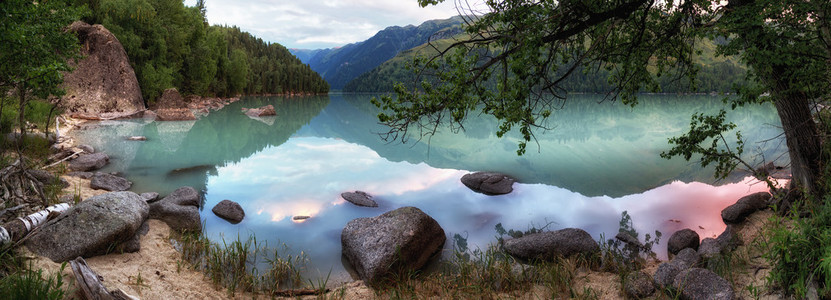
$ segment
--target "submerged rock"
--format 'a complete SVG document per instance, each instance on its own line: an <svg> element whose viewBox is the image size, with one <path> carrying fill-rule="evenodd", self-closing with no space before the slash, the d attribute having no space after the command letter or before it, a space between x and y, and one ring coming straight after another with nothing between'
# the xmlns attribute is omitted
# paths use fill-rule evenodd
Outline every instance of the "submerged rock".
<svg viewBox="0 0 831 300"><path fill-rule="evenodd" d="M192 187L181 187L166 197L150 204L150 218L162 220L166 223L173 229L179 231L186 231L201 232L201 220L199 212L199 206L201 202L201 198L198 192Z"/></svg>
<svg viewBox="0 0 831 300"><path fill-rule="evenodd" d="M212 212L216 215L234 224L236 224L242 221L245 215L244 211L240 205L236 202L227 199L219 202L212 208Z"/></svg>
<svg viewBox="0 0 831 300"><path fill-rule="evenodd" d="M378 205L373 199L372 201L372 196L362 191L356 191L354 192L345 192L341 194L341 197L349 202L359 206L370 207L377 207Z"/></svg>
<svg viewBox="0 0 831 300"><path fill-rule="evenodd" d="M512 192L512 186L515 180L501 173L489 172L476 172L474 173L466 174L461 178L461 182L470 189L477 192L489 195L500 195Z"/></svg>
<svg viewBox="0 0 831 300"><path fill-rule="evenodd" d="M137 231L148 216L149 207L138 195L132 192L113 192L90 197L71 208L57 219L44 225L39 231L30 236L26 244L27 248L39 255L45 256L56 262L68 261L79 256L88 257L104 254L115 249L114 247L133 239Z"/></svg>
<svg viewBox="0 0 831 300"><path fill-rule="evenodd" d="M69 162L69 169L73 171L82 171L82 172L95 170L99 169L103 167L109 162L109 158L107 154L102 152L97 153L81 155L74 159Z"/></svg>
<svg viewBox="0 0 831 300"><path fill-rule="evenodd" d="M105 173L98 172L91 178L90 187L93 189L98 189L110 191L126 191L132 186L132 182L131 182L124 178L117 176Z"/></svg>
<svg viewBox="0 0 831 300"><path fill-rule="evenodd" d="M440 251L446 240L445 232L434 219L417 208L413 207L403 207L375 217L354 219L345 226L341 234L343 254L355 269L360 277L369 284L375 284L385 277L399 271L410 271L417 270L424 266L433 255Z"/></svg>
<svg viewBox="0 0 831 300"><path fill-rule="evenodd" d="M502 247L511 255L518 258L528 260L534 259L551 260L557 257L569 257L575 255L592 255L600 253L600 248L596 241L584 230L577 228L567 228L559 230L543 232L530 234L517 238L505 240Z"/></svg>

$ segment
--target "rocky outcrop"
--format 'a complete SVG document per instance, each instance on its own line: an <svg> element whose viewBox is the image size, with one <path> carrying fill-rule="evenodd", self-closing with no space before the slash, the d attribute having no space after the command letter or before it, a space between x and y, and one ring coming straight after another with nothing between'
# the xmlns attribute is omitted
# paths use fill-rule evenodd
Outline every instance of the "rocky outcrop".
<svg viewBox="0 0 831 300"><path fill-rule="evenodd" d="M236 224L242 221L245 215L244 211L240 205L236 202L227 199L221 201L212 208L212 212L216 215L234 224Z"/></svg>
<svg viewBox="0 0 831 300"><path fill-rule="evenodd" d="M70 63L75 70L64 75L64 81L63 86L67 92L62 98L61 105L69 114L75 114L99 116L103 114L128 115L144 111L144 104L136 75L131 66L126 52L116 37L101 25L90 25L79 20L70 25L69 30L75 33L82 45L81 50L82 59Z"/></svg>
<svg viewBox="0 0 831 300"><path fill-rule="evenodd" d="M250 108L252 109L243 108L242 110L247 116L252 117L275 116L277 115L276 112L275 108L271 105L267 105L259 108Z"/></svg>
<svg viewBox="0 0 831 300"><path fill-rule="evenodd" d="M771 194L767 192L760 192L748 195L741 198L734 204L727 207L721 213L723 221L727 224L734 224L741 223L746 217L755 212L764 209L768 207Z"/></svg>
<svg viewBox="0 0 831 300"><path fill-rule="evenodd" d="M159 194L156 192L146 192L139 195L147 202L150 203L155 201L158 200Z"/></svg>
<svg viewBox="0 0 831 300"><path fill-rule="evenodd" d="M693 250L697 250L699 246L700 240L698 233L692 230L687 228L674 232L667 242L667 248L669 253L674 255L679 253L682 250L686 248L692 248Z"/></svg>
<svg viewBox="0 0 831 300"><path fill-rule="evenodd" d="M569 257L575 255L594 255L600 253L600 248L596 241L586 231L576 228L566 228L561 230L535 233L526 235L519 238L505 240L502 247L511 255L518 258L528 260L535 259L550 260L560 257Z"/></svg>
<svg viewBox="0 0 831 300"><path fill-rule="evenodd" d="M39 255L45 256L56 262L68 261L79 256L88 257L104 254L115 249L121 244L129 241L135 237L137 231L148 216L149 206L137 194L130 192L112 192L91 197L73 207L56 219L46 224L29 238L25 245L31 250Z"/></svg>
<svg viewBox="0 0 831 300"><path fill-rule="evenodd" d="M109 162L109 158L107 154L102 152L97 153L89 154L82 155L74 159L69 162L69 169L73 171L79 171L83 172L95 170L99 169L103 167Z"/></svg>
<svg viewBox="0 0 831 300"><path fill-rule="evenodd" d="M341 237L343 254L355 269L361 278L370 284L375 284L385 277L399 271L417 270L424 266L433 255L440 251L444 244L446 239L444 231L434 219L417 208L413 207L403 207L372 218L360 218L352 220L344 227Z"/></svg>
<svg viewBox="0 0 831 300"><path fill-rule="evenodd" d="M341 194L342 198L349 202L359 206L370 207L377 207L378 205L373 199L372 201L372 196L362 191L356 191L354 192L345 192Z"/></svg>
<svg viewBox="0 0 831 300"><path fill-rule="evenodd" d="M201 197L197 191L191 187L181 187L166 197L150 204L150 218L162 220L166 223L173 229L179 231L186 231L201 232L201 219L199 213L199 209Z"/></svg>
<svg viewBox="0 0 831 300"><path fill-rule="evenodd" d="M93 189L97 189L111 191L126 191L132 186L132 182L131 182L124 178L110 174L98 172L91 178L90 187Z"/></svg>
<svg viewBox="0 0 831 300"><path fill-rule="evenodd" d="M474 173L466 174L461 178L461 182L470 189L477 192L489 195L498 195L507 194L513 191L512 186L515 180L508 176L500 173L490 172L476 172Z"/></svg>
<svg viewBox="0 0 831 300"><path fill-rule="evenodd" d="M164 91L160 98L156 100L155 111L158 120L165 121L180 121L195 120L197 119L184 100L176 88L171 88Z"/></svg>
<svg viewBox="0 0 831 300"><path fill-rule="evenodd" d="M681 299L694 299L731 300L735 298L734 292L732 287L728 281L709 270L701 268L690 268L679 273L675 278L673 284L673 288L680 293Z"/></svg>

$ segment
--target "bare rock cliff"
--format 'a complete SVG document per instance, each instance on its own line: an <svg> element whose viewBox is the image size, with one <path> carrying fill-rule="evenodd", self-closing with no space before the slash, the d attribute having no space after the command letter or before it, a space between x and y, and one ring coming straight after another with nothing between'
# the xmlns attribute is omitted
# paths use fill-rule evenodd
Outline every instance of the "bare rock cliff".
<svg viewBox="0 0 831 300"><path fill-rule="evenodd" d="M136 75L130 64L126 51L116 37L108 30L101 25L90 25L79 20L70 25L69 30L76 33L82 45L81 52L83 58L73 63L74 71L64 75L64 87L67 93L62 100L62 105L68 113L76 115L94 116L113 115L130 115L144 110L144 104Z"/></svg>

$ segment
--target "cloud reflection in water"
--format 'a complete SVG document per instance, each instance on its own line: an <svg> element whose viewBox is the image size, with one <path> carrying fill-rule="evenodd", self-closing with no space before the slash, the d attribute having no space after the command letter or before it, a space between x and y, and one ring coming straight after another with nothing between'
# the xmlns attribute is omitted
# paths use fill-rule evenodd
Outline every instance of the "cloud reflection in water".
<svg viewBox="0 0 831 300"><path fill-rule="evenodd" d="M452 236L457 233L467 237L470 246L483 248L495 241L495 224L502 223L505 228L521 230L548 225L550 230L577 226L586 230L596 239L613 237L617 230L622 210L628 211L641 234L658 230L666 234L657 250L664 256L666 241L671 233L681 228L691 228L704 237L717 236L725 227L721 220L720 211L742 196L765 189L764 184L753 184L752 180L717 187L701 183L674 182L642 193L616 198L605 196L587 197L563 188L541 184L515 184L513 193L500 196L489 196L473 192L460 183L459 178L469 171L433 168L424 163L392 162L381 157L370 148L336 139L313 137L296 137L277 147L270 147L238 163L219 168L216 175L208 178L206 208L212 207L224 198L239 202L247 212L255 212L238 225L230 225L205 210L206 230L210 235L253 232L259 240L278 240L308 254L313 268L325 275L330 268L342 278L346 276L340 261L340 232L347 222L358 217L371 217L402 206L416 206L435 218L448 234L447 249L452 249ZM362 190L374 195L379 208L356 207L340 199L340 192ZM292 216L311 216L302 222L292 222Z"/></svg>

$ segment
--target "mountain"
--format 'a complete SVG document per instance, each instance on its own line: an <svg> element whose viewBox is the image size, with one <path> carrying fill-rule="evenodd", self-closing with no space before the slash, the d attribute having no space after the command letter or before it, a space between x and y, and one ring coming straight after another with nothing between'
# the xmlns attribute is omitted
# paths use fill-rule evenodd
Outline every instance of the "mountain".
<svg viewBox="0 0 831 300"><path fill-rule="evenodd" d="M463 21L460 16L448 19L427 21L418 26L409 25L404 27L394 26L386 28L367 40L362 42L351 44L338 48L310 50L300 49L290 49L292 53L318 73L327 81L333 90L340 90L350 81L364 73L371 70L394 57L400 52L424 44L431 39L440 39L461 32L461 25Z"/></svg>
<svg viewBox="0 0 831 300"><path fill-rule="evenodd" d="M716 48L719 43L724 43L723 39L712 40L704 39L697 42L696 47L701 53L695 57L695 61L699 68L699 72L696 78L697 89L693 90L686 79L676 80L670 76L664 76L657 79L662 92L669 93L704 92L733 92L735 84L744 84L747 68L736 56L725 57L716 55ZM408 50L402 51L394 57L368 72L361 75L345 85L343 92L392 92L394 84L400 82L410 89L416 81L414 72L406 68L407 64L412 62L415 57L435 55L437 49L444 50L457 40L463 40L466 36L461 33L455 36L433 41L430 45L424 44ZM605 93L612 89L608 80L610 72L602 68L594 72L585 72L580 68L559 85L568 92L593 93ZM419 82L431 78L419 78Z"/></svg>

